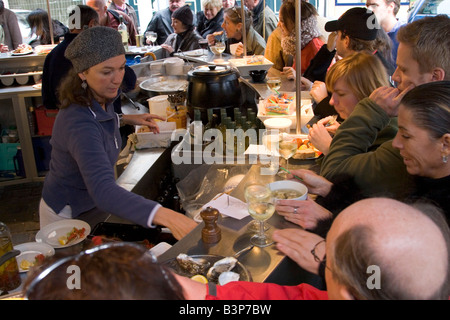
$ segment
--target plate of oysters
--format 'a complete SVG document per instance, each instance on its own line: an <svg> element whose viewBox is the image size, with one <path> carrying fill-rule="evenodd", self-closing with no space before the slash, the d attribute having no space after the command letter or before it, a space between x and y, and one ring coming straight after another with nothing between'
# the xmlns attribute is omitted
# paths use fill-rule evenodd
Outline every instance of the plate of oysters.
<svg viewBox="0 0 450 320"><path fill-rule="evenodd" d="M236 257L225 257L217 255L189 255L182 253L175 258L162 263L173 270L180 275L192 278L193 277L199 275L203 276L210 282L222 285L232 281L252 281L251 275L243 264L238 261Z"/></svg>

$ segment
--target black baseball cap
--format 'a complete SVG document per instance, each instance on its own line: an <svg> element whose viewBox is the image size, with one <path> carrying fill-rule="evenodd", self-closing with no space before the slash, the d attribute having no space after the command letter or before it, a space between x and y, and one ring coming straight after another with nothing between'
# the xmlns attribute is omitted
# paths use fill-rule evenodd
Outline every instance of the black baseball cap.
<svg viewBox="0 0 450 320"><path fill-rule="evenodd" d="M356 7L348 10L337 20L330 21L325 24L325 30L329 32L333 32L339 30L352 37L363 40L373 40L376 38L378 30L380 27L374 13L366 8L360 7Z"/></svg>

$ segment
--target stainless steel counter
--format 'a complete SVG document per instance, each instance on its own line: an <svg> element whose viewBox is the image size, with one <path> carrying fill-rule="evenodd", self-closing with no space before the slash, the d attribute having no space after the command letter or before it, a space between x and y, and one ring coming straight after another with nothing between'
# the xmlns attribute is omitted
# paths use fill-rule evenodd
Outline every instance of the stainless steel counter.
<svg viewBox="0 0 450 320"><path fill-rule="evenodd" d="M207 244L202 241L201 234L204 224L203 222L196 227L192 232L178 242L171 248L159 257L159 261L163 262L174 258L180 253L185 253L189 255L210 254L225 256L230 256L249 245L253 232L248 230L248 224L253 220L250 216L240 220L228 217L220 217L219 224L222 234L221 240L216 244ZM247 268L255 282L269 282L287 285L294 285L305 282L320 288L323 287L322 279L317 276L305 271L294 262L278 251L274 245L264 248L255 247L246 254L240 257L239 261ZM239 185L232 191L231 195L239 199L244 201L244 189L246 184L252 181L257 180L264 183L268 183L279 179L279 176L260 175L260 165L253 165ZM300 227L287 221L279 215L275 213L267 222L270 226L268 233L272 233L275 229L294 228ZM313 162L305 162L294 167L298 168L309 168Z"/></svg>

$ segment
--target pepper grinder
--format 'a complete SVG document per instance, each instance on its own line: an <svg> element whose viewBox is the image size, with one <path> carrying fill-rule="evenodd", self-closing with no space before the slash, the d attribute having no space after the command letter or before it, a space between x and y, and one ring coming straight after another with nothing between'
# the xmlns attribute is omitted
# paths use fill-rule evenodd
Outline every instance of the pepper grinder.
<svg viewBox="0 0 450 320"><path fill-rule="evenodd" d="M208 207L206 209L202 210L200 214L204 222L205 226L202 231L202 238L203 242L213 244L219 242L221 239L221 228L217 225L217 221L219 216L219 212L216 208Z"/></svg>

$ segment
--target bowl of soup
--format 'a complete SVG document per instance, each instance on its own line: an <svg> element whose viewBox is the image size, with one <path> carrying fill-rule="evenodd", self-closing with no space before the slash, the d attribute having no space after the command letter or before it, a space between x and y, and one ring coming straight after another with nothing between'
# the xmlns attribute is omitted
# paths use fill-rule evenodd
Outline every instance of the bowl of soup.
<svg viewBox="0 0 450 320"><path fill-rule="evenodd" d="M279 181L273 182L268 185L272 193L273 197L277 200L287 200L285 199L294 200L306 200L308 192L307 186L299 182L288 180Z"/></svg>

